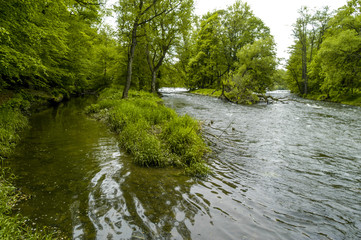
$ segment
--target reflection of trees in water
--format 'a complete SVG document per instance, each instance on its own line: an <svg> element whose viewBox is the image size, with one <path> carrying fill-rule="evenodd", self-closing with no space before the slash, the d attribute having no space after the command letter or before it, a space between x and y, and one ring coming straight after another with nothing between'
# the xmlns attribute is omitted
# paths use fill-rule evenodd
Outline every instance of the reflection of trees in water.
<svg viewBox="0 0 361 240"><path fill-rule="evenodd" d="M89 182L94 173L98 171L100 159L105 157L118 149L112 135L108 134L105 127L92 120L87 120L85 115L80 114L86 106L91 103L91 99L87 97L74 99L33 114L30 119L30 128L23 134L23 140L19 143L13 156L8 162L9 166L18 177L16 185L26 194L32 197L28 200L18 203L17 207L20 213L41 226L45 226L59 228L66 235L71 235L73 226L79 222L86 223L88 202ZM90 230L85 231L94 231L90 222Z"/></svg>
<svg viewBox="0 0 361 240"><path fill-rule="evenodd" d="M122 165L114 166L109 166L109 172L113 171L113 175L105 172L95 177L93 184L95 184L94 192L90 197L90 216L97 230L97 237L119 237L123 238L140 237L153 239L158 237L165 238L176 238L191 239L191 233L188 227L194 224L194 220L195 216L200 210L204 212L206 208L197 200L197 196L191 196L190 190L195 181L181 174L178 170L170 169L153 169L137 167L130 163L131 159L125 159Z"/></svg>

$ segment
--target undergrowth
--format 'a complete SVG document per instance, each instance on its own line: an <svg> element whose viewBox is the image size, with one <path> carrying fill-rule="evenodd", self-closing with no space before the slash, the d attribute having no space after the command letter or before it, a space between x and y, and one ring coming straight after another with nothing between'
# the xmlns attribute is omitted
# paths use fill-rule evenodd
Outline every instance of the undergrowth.
<svg viewBox="0 0 361 240"><path fill-rule="evenodd" d="M146 92L130 91L128 99L121 99L122 95L122 91L118 89L106 89L101 94L97 103L90 106L86 109L87 113L98 119L106 122L112 130L118 134L120 144L126 151L134 156L134 162L139 165L147 167L163 167L172 166L184 168L187 174L194 176L205 176L209 173L209 169L204 160L204 156L208 149L201 136L201 127L199 123L188 115L178 116L175 111L169 108L165 107L161 99L154 95Z"/></svg>

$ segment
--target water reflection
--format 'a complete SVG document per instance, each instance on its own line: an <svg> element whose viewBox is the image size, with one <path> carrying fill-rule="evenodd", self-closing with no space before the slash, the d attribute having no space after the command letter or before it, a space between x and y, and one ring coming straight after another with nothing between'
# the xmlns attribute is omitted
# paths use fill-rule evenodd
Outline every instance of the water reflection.
<svg viewBox="0 0 361 240"><path fill-rule="evenodd" d="M122 156L124 159L122 164L115 162L110 162L99 171L92 180L92 191L89 196L89 215L93 223L97 227L96 239L112 238L119 239L129 239L133 237L150 239L154 239L158 237L168 238L185 239L190 237L190 233L185 223L185 220L192 222L196 213L203 208L198 204L194 204L188 197L193 181L182 174L179 170L152 169L140 168L131 164L129 158Z"/></svg>
<svg viewBox="0 0 361 240"><path fill-rule="evenodd" d="M308 239L361 239L361 209L359 200L361 196L361 141L360 108L298 99L286 92L273 93L277 97L286 97L293 100L267 105L243 106L227 103L217 99L183 93L163 92L166 105L174 108L181 114L190 114L203 121L204 134L213 151L208 160L213 173L207 180L198 180L186 177L178 169L151 169L137 167L131 163L131 158L120 151L115 137L100 123L87 118L80 112L89 101L78 99L34 115L31 119L32 128L27 133L10 164L19 178L18 184L23 191L33 196L30 200L19 204L20 212L39 224L57 227L74 239Z"/></svg>

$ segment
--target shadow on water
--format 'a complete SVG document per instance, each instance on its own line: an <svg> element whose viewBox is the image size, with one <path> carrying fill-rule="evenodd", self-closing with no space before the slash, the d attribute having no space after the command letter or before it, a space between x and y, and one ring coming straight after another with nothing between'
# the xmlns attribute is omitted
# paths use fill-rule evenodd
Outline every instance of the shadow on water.
<svg viewBox="0 0 361 240"><path fill-rule="evenodd" d="M175 109L178 113L191 115L203 122L204 134L213 151L208 161L213 173L207 180L197 180L184 176L178 169L151 169L137 167L131 163L131 158L119 150L116 139L101 123L89 119L80 112L94 100L88 98L77 99L31 116L31 126L9 164L19 178L17 185L26 193L31 195L31 199L18 204L19 212L39 224L58 228L74 239L357 239L361 238L361 208L360 204L361 186L361 112L359 108L299 99L286 92L271 93L278 97L286 97L292 101L267 105L243 106L227 103L217 99L177 91L162 92L165 104Z"/></svg>

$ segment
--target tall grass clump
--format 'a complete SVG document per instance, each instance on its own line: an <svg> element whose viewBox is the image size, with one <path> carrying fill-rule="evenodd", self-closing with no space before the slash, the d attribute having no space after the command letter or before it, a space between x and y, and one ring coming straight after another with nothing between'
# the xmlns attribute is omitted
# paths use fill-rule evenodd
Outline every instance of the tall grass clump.
<svg viewBox="0 0 361 240"><path fill-rule="evenodd" d="M110 129L118 134L120 144L126 151L134 156L134 162L139 165L149 167L163 167L172 166L184 168L189 175L204 176L209 173L209 169L204 160L204 156L208 149L201 136L201 127L199 123L188 115L182 116L178 116L175 111L164 106L163 101L158 97L150 93L134 91L129 91L129 99L121 99L122 95L120 90L114 89L107 89L101 93L97 103L88 107L86 111L93 116L104 121L109 125Z"/></svg>

